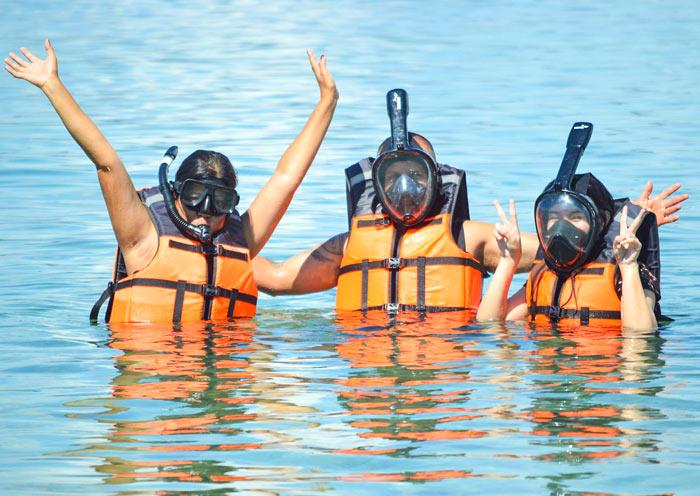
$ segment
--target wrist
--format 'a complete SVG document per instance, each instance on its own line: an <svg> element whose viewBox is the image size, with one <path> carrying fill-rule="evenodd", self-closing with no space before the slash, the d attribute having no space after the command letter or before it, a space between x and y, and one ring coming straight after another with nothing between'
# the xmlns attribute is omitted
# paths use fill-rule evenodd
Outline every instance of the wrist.
<svg viewBox="0 0 700 496"><path fill-rule="evenodd" d="M639 269L638 263L635 260L634 262L624 263L625 264L620 263L618 264L623 280L627 276L636 273L638 273Z"/></svg>
<svg viewBox="0 0 700 496"><path fill-rule="evenodd" d="M47 79L43 84L39 86L42 91L48 95L49 94L59 89L63 86L61 81L57 74L53 74L47 78Z"/></svg>

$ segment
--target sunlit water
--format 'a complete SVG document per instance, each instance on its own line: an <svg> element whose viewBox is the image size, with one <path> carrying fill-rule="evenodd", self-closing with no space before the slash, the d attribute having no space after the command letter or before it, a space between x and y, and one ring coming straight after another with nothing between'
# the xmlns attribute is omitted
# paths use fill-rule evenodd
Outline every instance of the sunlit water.
<svg viewBox="0 0 700 496"><path fill-rule="evenodd" d="M114 239L91 164L72 141L38 90L5 74L0 77L0 193L0 350L1 356L0 487L2 494L307 494L317 492L356 494L697 494L700 430L698 252L698 146L700 105L700 16L695 2L489 2L133 2L4 2L0 49L5 53L25 45L43 57L42 38L52 38L64 82L118 150L138 187L154 184L160 155L174 143L185 156L196 148L217 149L230 156L238 168L243 209L252 200L312 109L319 94L303 50L325 53L342 96L318 159L263 254L279 260L346 230L343 167L371 154L388 132L383 95L393 87L409 91L409 127L431 138L441 161L467 169L472 219L495 221L491 200L516 199L522 229L532 231L532 201L557 170L572 122L593 121L596 131L579 169L595 173L616 196L636 196L649 178L660 188L679 180L690 194L680 223L662 227L662 309L676 320L655 334L625 338L615 331L564 331L515 325L482 327L463 314L403 318L401 322L335 316L333 292L300 297L261 298L256 319L224 325L90 327L86 314L111 274Z"/></svg>

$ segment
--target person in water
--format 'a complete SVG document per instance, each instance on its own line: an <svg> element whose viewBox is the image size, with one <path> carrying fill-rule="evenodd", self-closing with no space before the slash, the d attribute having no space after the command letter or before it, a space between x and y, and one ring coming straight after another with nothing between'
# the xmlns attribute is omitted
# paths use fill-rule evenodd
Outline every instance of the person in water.
<svg viewBox="0 0 700 496"><path fill-rule="evenodd" d="M592 174L575 174L578 162L590 138L592 124L583 122L574 124L568 141L567 151L556 179L546 187L535 203L536 228L544 260L538 262L530 272L526 285L507 300L507 292L522 255L521 243L514 202L510 201L509 219L498 202L494 202L501 222L495 225L494 236L501 250L501 258L477 313L477 320L507 319L539 321L578 325L609 325L640 329L656 329L659 315L658 301L660 297L658 236L656 218L626 199L615 201L603 184ZM629 227L627 220L630 212L637 214Z"/></svg>
<svg viewBox="0 0 700 496"><path fill-rule="evenodd" d="M260 255L253 260L254 274L259 288L272 295L309 293L329 289L337 285L336 307L337 311L382 309L392 315L405 310L434 311L477 309L481 300L482 281L485 271L495 271L501 258L499 242L493 235L494 224L470 220L464 171L436 162L434 149L426 138L406 131L407 97L403 90L392 90L387 95L387 106L391 122L392 136L383 142L377 152L378 157L364 159L346 170L348 209L350 231L333 237L321 244L281 262L274 262ZM652 185L649 181L637 202L657 215L660 224L677 221L674 215L688 195L671 196L681 185L677 184L651 198ZM521 256L514 269L520 272L530 271L540 244L536 235L523 233Z"/></svg>
<svg viewBox="0 0 700 496"><path fill-rule="evenodd" d="M124 165L108 141L75 101L59 78L55 53L50 42L45 40L46 58L42 60L22 46L23 57L11 51L4 67L12 76L32 83L44 92L70 134L96 166L98 179L118 244L118 259L115 269L115 279L99 303L111 296L106 320L113 322L158 322L212 320L255 315L257 292L249 261L262 249L280 220L312 162L329 126L337 103L338 92L323 55L318 62L311 50L306 53L321 92L320 99L303 129L282 156L273 175L257 195L246 212L239 216L235 208L238 202L236 174L229 159L219 152L197 150L183 161L173 183L167 181L167 167L175 156L176 148L169 150L161 168L160 187L136 191Z"/></svg>

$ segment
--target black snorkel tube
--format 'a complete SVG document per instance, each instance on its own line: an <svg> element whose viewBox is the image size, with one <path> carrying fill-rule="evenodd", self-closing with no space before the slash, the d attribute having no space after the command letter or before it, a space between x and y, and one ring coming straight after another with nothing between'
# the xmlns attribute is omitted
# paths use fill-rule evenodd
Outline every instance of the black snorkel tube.
<svg viewBox="0 0 700 496"><path fill-rule="evenodd" d="M167 213L177 228L187 236L204 244L209 244L212 239L211 232L208 225L201 225L197 226L187 223L179 214L175 206L171 186L168 180L168 169L178 153L178 146L171 146L165 153L163 160L159 168L159 188L163 197Z"/></svg>
<svg viewBox="0 0 700 496"><path fill-rule="evenodd" d="M576 122L573 126L569 134L567 142L567 148L559 170L552 187L554 191L570 190L572 181L579 162L592 135L593 125L587 122Z"/></svg>
<svg viewBox="0 0 700 496"><path fill-rule="evenodd" d="M387 112L390 119L392 144L391 150L404 150L410 148L409 137L407 129L407 116L409 111L407 95L406 91L402 89L392 89L387 94Z"/></svg>

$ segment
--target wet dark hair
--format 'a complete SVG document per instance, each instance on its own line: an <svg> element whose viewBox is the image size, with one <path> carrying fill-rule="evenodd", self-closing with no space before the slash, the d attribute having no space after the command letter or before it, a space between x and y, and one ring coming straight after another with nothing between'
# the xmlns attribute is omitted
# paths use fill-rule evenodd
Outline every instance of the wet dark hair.
<svg viewBox="0 0 700 496"><path fill-rule="evenodd" d="M175 180L181 182L187 179L205 180L215 178L219 178L228 186L234 188L237 186L237 178L236 173L231 163L227 157L219 152L204 150L197 150L186 158L181 164L176 174Z"/></svg>
<svg viewBox="0 0 700 496"><path fill-rule="evenodd" d="M435 153L432 145L429 140L422 136L416 133L409 132L409 143L411 147L417 148L422 150L429 154L433 159L436 163ZM392 138L388 137L382 142L377 151L377 156L381 155L390 149L392 142ZM419 143L417 138L425 142L423 144Z"/></svg>
<svg viewBox="0 0 700 496"><path fill-rule="evenodd" d="M572 183L572 189L589 197L595 204L601 217L598 235L599 236L606 232L608 226L612 218L614 210L614 201L612 196L605 186L591 173L575 174Z"/></svg>

